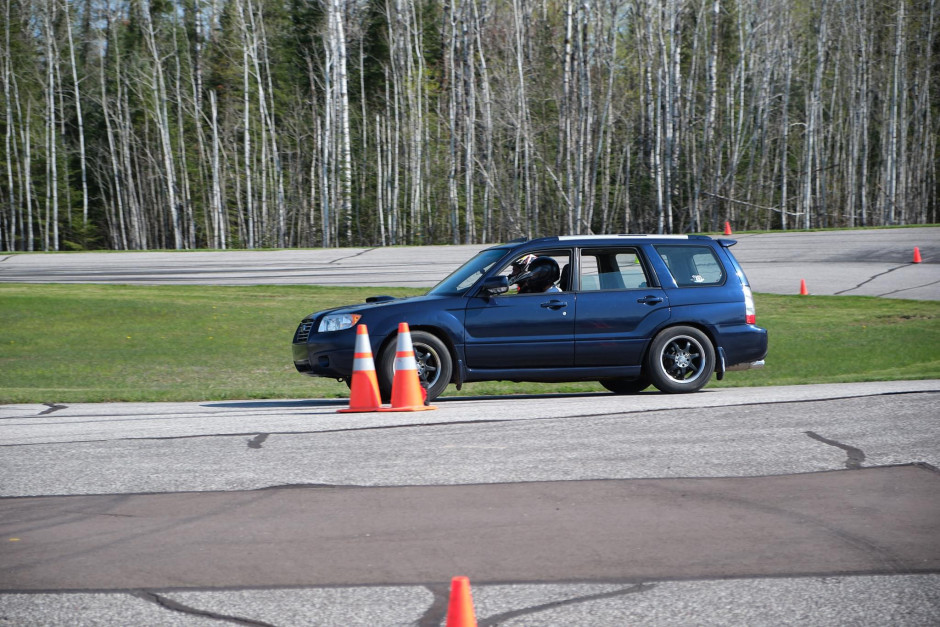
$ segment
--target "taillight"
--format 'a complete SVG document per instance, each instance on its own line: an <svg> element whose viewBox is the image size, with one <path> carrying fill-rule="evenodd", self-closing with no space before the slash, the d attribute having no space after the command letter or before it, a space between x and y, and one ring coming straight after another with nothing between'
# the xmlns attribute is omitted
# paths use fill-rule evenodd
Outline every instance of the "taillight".
<svg viewBox="0 0 940 627"><path fill-rule="evenodd" d="M744 286L745 307L746 315L746 324L756 324L756 311L751 290L748 286Z"/></svg>

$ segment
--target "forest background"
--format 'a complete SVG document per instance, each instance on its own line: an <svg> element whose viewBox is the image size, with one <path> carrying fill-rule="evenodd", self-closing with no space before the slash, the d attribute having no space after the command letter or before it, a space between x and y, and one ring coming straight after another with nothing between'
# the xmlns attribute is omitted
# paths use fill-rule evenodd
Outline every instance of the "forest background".
<svg viewBox="0 0 940 627"><path fill-rule="evenodd" d="M726 219L738 230L870 226L937 222L940 65L936 0L219 0L1 0L0 85L3 111L0 126L0 250L158 249L300 247L492 242L539 235L622 232L680 233L720 229Z"/></svg>

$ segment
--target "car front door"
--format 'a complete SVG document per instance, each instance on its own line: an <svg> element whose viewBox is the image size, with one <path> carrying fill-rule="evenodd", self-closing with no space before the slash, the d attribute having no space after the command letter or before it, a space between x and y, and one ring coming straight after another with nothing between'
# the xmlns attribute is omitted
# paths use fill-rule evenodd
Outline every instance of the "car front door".
<svg viewBox="0 0 940 627"><path fill-rule="evenodd" d="M479 295L469 300L465 320L465 352L468 367L472 369L502 369L560 368L571 367L574 362L575 295L569 292L555 291L535 293L512 293L493 296ZM570 257L567 251L552 251L538 256L551 256L563 271ZM508 277L515 271L508 265L500 272Z"/></svg>
<svg viewBox="0 0 940 627"><path fill-rule="evenodd" d="M653 279L653 274L644 263L637 248L581 249L577 287L577 315L575 323L575 365L579 367L622 366L640 365L647 344L656 328L670 317L667 293Z"/></svg>

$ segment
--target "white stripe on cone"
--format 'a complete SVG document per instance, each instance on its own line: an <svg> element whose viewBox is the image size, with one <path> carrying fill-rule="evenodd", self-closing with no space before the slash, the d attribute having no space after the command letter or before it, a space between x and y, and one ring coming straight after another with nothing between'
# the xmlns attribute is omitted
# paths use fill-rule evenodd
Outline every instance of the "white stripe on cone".
<svg viewBox="0 0 940 627"><path fill-rule="evenodd" d="M383 408L378 411L423 411L437 408L426 404L427 393L422 387L418 374L409 325L403 321L399 326L395 359L393 363L394 373L390 408Z"/></svg>
<svg viewBox="0 0 940 627"><path fill-rule="evenodd" d="M353 371L374 371L375 367L370 345L367 334L363 333L357 333L355 342Z"/></svg>

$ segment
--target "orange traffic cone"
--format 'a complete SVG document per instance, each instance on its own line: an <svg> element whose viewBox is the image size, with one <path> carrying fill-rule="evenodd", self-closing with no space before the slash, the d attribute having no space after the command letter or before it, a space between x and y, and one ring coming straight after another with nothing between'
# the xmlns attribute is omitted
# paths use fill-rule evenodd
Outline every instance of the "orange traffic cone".
<svg viewBox="0 0 940 627"><path fill-rule="evenodd" d="M437 407L425 405L425 393L421 385L418 373L409 326L407 322L401 322L399 326L391 399L391 407L382 409L379 411L420 411L437 409Z"/></svg>
<svg viewBox="0 0 940 627"><path fill-rule="evenodd" d="M370 342L366 325L361 324L357 326L357 333L354 354L353 371L350 389L350 408L337 410L340 413L357 413L378 411L381 407L381 401Z"/></svg>
<svg viewBox="0 0 940 627"><path fill-rule="evenodd" d="M919 246L914 248L913 263L921 263L922 259L921 254L919 250Z"/></svg>
<svg viewBox="0 0 940 627"><path fill-rule="evenodd" d="M807 295L809 294L805 280L806 279L801 279L800 284L800 295Z"/></svg>
<svg viewBox="0 0 940 627"><path fill-rule="evenodd" d="M729 221L725 221L724 235L732 235L732 232Z"/></svg>
<svg viewBox="0 0 940 627"><path fill-rule="evenodd" d="M473 606L469 580L466 576L457 576L452 579L449 603L446 622L446 627L476 627L477 623Z"/></svg>

